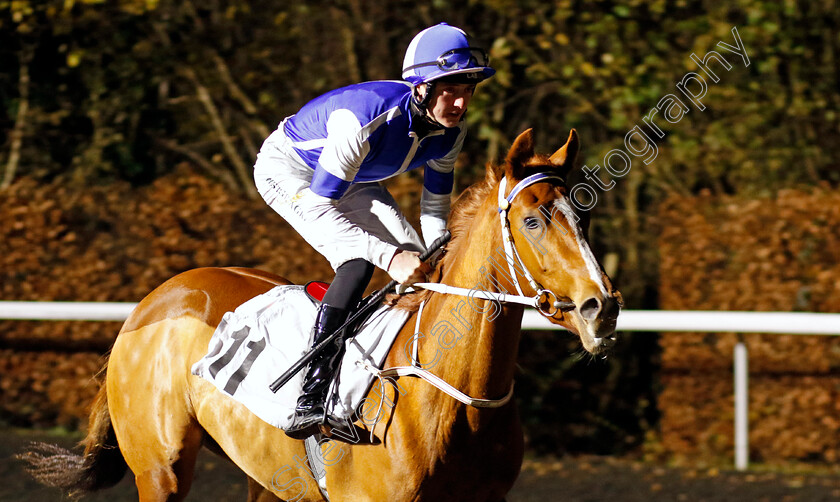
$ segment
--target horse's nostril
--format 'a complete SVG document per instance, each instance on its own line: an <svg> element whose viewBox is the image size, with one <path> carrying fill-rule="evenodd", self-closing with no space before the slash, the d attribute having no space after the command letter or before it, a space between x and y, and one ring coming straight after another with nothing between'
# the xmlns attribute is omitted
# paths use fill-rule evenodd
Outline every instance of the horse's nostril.
<svg viewBox="0 0 840 502"><path fill-rule="evenodd" d="M605 301L603 307L603 311L601 315L606 318L617 318L619 314L621 307L618 301L615 297L608 297Z"/></svg>
<svg viewBox="0 0 840 502"><path fill-rule="evenodd" d="M601 304L599 300L593 297L586 300L579 308L579 312L582 317L587 321L591 321L597 318L600 312L601 308Z"/></svg>

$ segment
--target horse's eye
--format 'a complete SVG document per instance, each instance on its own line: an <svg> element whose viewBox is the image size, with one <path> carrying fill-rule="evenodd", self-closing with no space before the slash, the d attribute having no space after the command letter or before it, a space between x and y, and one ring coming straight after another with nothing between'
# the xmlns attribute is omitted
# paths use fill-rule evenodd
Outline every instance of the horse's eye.
<svg viewBox="0 0 840 502"><path fill-rule="evenodd" d="M525 225L527 229L532 230L536 230L540 228L541 227L540 222L537 218L533 217L526 217L524 220Z"/></svg>

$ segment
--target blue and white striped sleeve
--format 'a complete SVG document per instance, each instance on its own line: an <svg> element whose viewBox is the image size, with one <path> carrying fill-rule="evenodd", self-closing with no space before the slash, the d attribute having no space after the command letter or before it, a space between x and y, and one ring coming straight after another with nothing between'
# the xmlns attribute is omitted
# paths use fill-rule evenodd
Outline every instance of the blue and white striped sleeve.
<svg viewBox="0 0 840 502"><path fill-rule="evenodd" d="M427 247L444 233L450 209L450 194L434 194L424 187L421 196L421 209L420 222L421 230L424 242Z"/></svg>
<svg viewBox="0 0 840 502"><path fill-rule="evenodd" d="M460 132L453 147L447 155L439 159L428 161L424 171L424 185L421 197L421 211L420 222L423 239L427 247L445 231L450 208L450 196L454 186L454 165L462 147L466 133L466 126L462 123Z"/></svg>
<svg viewBox="0 0 840 502"><path fill-rule="evenodd" d="M453 145L449 152L441 158L428 161L424 173L424 187L434 194L447 194L451 193L454 183L454 167L458 156L462 148L467 131L467 125L462 121L459 126L460 131Z"/></svg>
<svg viewBox="0 0 840 502"><path fill-rule="evenodd" d="M327 137L312 179L310 189L318 195L336 200L344 194L358 173L361 163L367 155L370 148L365 136L361 134L362 126L357 117L348 109L338 109L331 113L326 124L327 130Z"/></svg>

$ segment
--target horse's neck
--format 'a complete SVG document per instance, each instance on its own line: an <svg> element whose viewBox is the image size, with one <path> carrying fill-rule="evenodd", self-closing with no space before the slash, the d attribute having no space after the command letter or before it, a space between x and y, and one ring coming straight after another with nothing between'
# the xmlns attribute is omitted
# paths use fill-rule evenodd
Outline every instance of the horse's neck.
<svg viewBox="0 0 840 502"><path fill-rule="evenodd" d="M439 356L440 362L431 370L474 398L498 399L505 395L509 389L513 379L520 335L523 307L514 304L502 305L475 298L438 294L433 294L424 310L430 314L424 314L422 333L431 335L426 348L427 361ZM441 280L445 284L469 289L473 288L497 292L494 269L486 262L497 247L493 240L475 239L468 240L466 236L447 259L448 265ZM496 235L492 231L483 234Z"/></svg>

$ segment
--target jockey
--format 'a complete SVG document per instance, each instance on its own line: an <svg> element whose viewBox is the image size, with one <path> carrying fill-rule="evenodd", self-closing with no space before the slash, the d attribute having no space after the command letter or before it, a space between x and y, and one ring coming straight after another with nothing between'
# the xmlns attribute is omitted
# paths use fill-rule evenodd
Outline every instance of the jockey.
<svg viewBox="0 0 840 502"><path fill-rule="evenodd" d="M331 91L307 103L295 114L286 118L262 145L253 171L258 191L272 209L279 213L302 237L329 261L336 274L319 308L315 321L313 347L343 324L351 310L359 303L376 266L386 271L394 280L404 284L424 281L429 268L417 258L422 250L445 231L454 179L454 165L466 135L465 112L477 84L495 74L483 50L471 47L464 31L442 22L415 35L405 54L402 75L404 81L378 81L361 83ZM318 431L318 425L327 421L325 400L333 374L343 353L344 341L340 340L314 358L308 368L292 425L285 433L299 440ZM425 173L420 205L423 241L402 214L391 194L378 182L421 166Z"/></svg>

